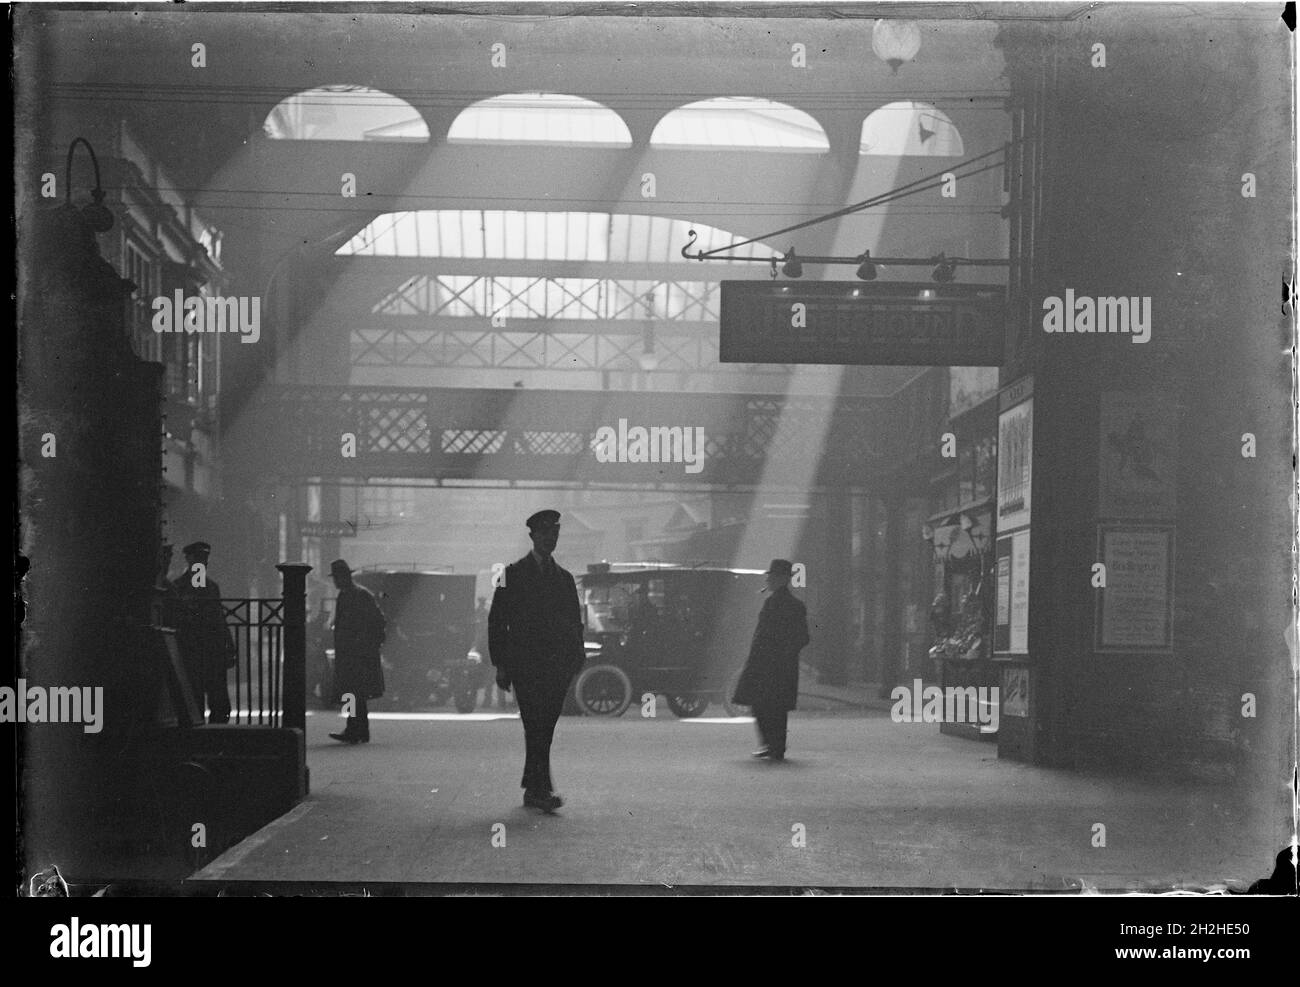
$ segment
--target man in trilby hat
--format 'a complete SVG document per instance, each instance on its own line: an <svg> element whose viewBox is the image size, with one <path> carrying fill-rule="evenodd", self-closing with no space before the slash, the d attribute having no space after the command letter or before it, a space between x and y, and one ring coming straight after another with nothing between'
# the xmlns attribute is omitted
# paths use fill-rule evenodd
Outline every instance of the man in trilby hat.
<svg viewBox="0 0 1300 987"><path fill-rule="evenodd" d="M336 604L333 629L335 646L334 679L335 691L351 709L342 733L330 733L331 738L347 744L368 743L370 739L367 700L382 697L385 688L380 652L386 634L386 620L373 595L353 581L351 567L340 558L331 564L331 576L339 593Z"/></svg>
<svg viewBox="0 0 1300 987"><path fill-rule="evenodd" d="M542 509L525 521L534 547L528 554L506 568L504 582L495 590L489 614L489 653L499 689L514 689L525 733L526 757L522 781L524 804L551 813L564 803L554 789L550 766L550 748L569 684L585 662L581 611L574 577L552 558L560 532L560 513Z"/></svg>
<svg viewBox="0 0 1300 987"><path fill-rule="evenodd" d="M761 744L754 757L776 762L784 760L787 743L787 716L797 705L799 662L799 652L810 641L805 605L791 594L789 587L794 566L788 559L774 559L765 574L768 597L761 610L747 661L736 687L732 702L752 707Z"/></svg>

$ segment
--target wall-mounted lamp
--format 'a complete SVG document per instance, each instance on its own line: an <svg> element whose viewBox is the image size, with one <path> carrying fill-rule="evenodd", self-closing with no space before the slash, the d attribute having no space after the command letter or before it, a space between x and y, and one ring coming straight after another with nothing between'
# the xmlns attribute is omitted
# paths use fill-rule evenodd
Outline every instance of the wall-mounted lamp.
<svg viewBox="0 0 1300 987"><path fill-rule="evenodd" d="M101 234L111 229L114 224L113 214L103 203L105 196L101 186L100 172L96 155L86 138L78 137L73 139L67 152L65 175L65 208L74 209L71 199L72 189L72 166L75 149L78 143L82 144L90 154L95 174L95 186L91 193L92 203L80 209L80 217L88 228L96 234Z"/></svg>

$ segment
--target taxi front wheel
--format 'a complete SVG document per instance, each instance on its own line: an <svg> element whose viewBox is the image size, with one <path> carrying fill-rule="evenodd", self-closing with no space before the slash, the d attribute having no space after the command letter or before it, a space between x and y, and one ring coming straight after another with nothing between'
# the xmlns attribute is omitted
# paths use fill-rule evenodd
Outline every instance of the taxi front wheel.
<svg viewBox="0 0 1300 987"><path fill-rule="evenodd" d="M575 683L574 692L580 707L586 716L622 716L632 701L632 684L626 673L615 665L595 665L584 670Z"/></svg>

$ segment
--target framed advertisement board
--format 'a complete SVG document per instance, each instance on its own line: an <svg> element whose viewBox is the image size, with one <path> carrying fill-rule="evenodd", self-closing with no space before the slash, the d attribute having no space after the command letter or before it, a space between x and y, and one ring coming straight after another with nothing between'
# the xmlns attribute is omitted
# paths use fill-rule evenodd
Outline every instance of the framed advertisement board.
<svg viewBox="0 0 1300 987"><path fill-rule="evenodd" d="M1098 527L1098 558L1105 567L1105 586L1097 589L1095 636L1096 650L1110 652L1169 652L1172 648L1174 533L1172 526L1106 524Z"/></svg>

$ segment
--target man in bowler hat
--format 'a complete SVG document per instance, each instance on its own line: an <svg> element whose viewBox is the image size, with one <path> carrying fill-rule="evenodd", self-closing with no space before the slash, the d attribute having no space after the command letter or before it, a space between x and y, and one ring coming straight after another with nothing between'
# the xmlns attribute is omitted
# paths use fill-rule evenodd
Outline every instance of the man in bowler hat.
<svg viewBox="0 0 1300 987"><path fill-rule="evenodd" d="M170 607L176 626L176 640L196 703L201 713L205 706L209 709L209 723L228 724L231 710L227 679L227 670L235 664L236 646L225 619L219 584L209 576L207 567L212 546L201 540L185 545L182 550L187 569L171 583Z"/></svg>
<svg viewBox="0 0 1300 987"><path fill-rule="evenodd" d="M351 567L340 558L331 564L331 576L338 591L333 628L335 647L334 679L335 691L352 705L352 715L348 716L345 728L341 733L330 733L331 738L347 744L368 743L370 739L367 700L382 696L385 688L380 652L386 633L386 620L373 595L353 581Z"/></svg>
<svg viewBox="0 0 1300 987"><path fill-rule="evenodd" d="M525 805L551 813L564 803L554 789L550 767L550 745L571 679L579 672L585 659L581 611L573 576L555 562L553 556L560 530L560 513L544 509L526 519L533 550L506 568L504 583L495 590L489 614L489 653L499 689L514 690L525 734L526 755L522 783Z"/></svg>
<svg viewBox="0 0 1300 987"><path fill-rule="evenodd" d="M789 587L793 568L790 560L774 559L765 574L768 597L761 610L747 661L736 687L732 702L753 707L761 746L753 757L776 762L784 760L787 742L787 716L796 706L798 693L799 653L809 640L805 605L791 594Z"/></svg>

